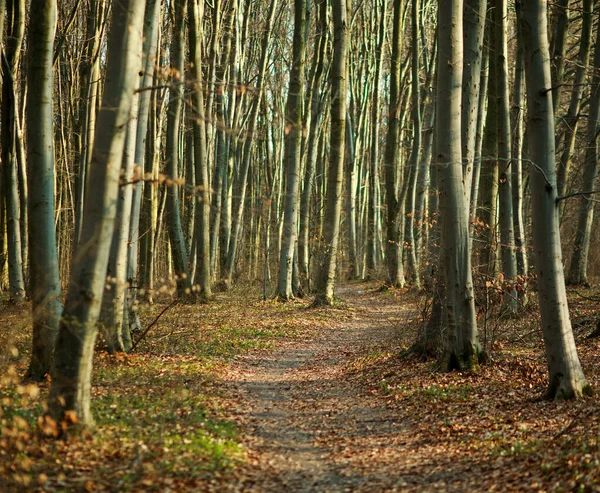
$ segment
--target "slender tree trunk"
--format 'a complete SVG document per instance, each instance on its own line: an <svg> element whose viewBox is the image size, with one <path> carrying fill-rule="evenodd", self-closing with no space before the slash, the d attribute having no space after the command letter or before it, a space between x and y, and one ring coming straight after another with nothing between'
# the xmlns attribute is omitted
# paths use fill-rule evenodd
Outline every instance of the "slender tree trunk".
<svg viewBox="0 0 600 493"><path fill-rule="evenodd" d="M90 169L90 182L95 184L95 192L85 199L81 241L74 255L69 287L56 345L49 402L49 413L54 420L68 425L79 423L84 426L93 426L93 419L90 408L91 373L94 345L97 333L96 323L99 314L108 260L109 246L112 238L116 209L116 202L124 143L133 95L133 89L140 69L138 65L141 48L144 3L136 0L124 0L113 5L113 16L108 48L107 76L102 106L98 114L98 124Z"/></svg>
<svg viewBox="0 0 600 493"><path fill-rule="evenodd" d="M498 223L498 195L499 171L497 158L498 154L498 110L497 101L499 88L497 63L494 30L494 15L488 12L490 17L487 29L487 37L489 44L488 106L486 114L486 121L484 129L483 152L481 165L482 169L479 187L481 205L480 212L484 230L482 236L483 242L480 251L481 258L480 262L490 276L494 276L499 272L498 259L498 239L497 235Z"/></svg>
<svg viewBox="0 0 600 493"><path fill-rule="evenodd" d="M420 289L420 278L418 270L417 255L415 237L415 230L418 226L415 215L415 210L418 174L421 156L421 92L419 80L420 72L420 64L419 59L420 55L419 30L420 0L412 0L411 24L412 36L412 61L411 65L412 79L412 107L413 139L411 152L408 164L410 168L410 177L406 202L406 236L408 266L410 273L410 278L416 289Z"/></svg>
<svg viewBox="0 0 600 493"><path fill-rule="evenodd" d="M516 313L518 309L517 292L514 285L516 274L516 259L514 247L513 211L511 174L512 164L511 130L510 125L510 106L508 62L508 38L507 31L508 17L507 0L495 0L495 30L496 38L495 51L497 80L498 86L497 99L498 135L499 207L500 247L504 279L510 283L504 302L504 307L512 313Z"/></svg>
<svg viewBox="0 0 600 493"><path fill-rule="evenodd" d="M313 188L318 148L317 144L321 129L321 116L322 108L320 91L325 59L328 38L327 19L327 8L328 4L326 0L319 0L318 5L319 10L317 24L318 43L312 69L312 84L310 98L307 102L310 106L310 124L308 138L306 142L306 162L303 186L301 196L299 220L300 224L300 229L298 241L298 262L301 281L308 285L309 260L310 256L310 200Z"/></svg>
<svg viewBox="0 0 600 493"><path fill-rule="evenodd" d="M513 150L512 194L514 221L514 230L517 267L517 275L526 276L529 270L525 231L523 207L523 153L524 131L525 87L523 43L520 29L517 34L516 61L515 65L514 88L512 110L512 118L513 138L512 142Z"/></svg>
<svg viewBox="0 0 600 493"><path fill-rule="evenodd" d="M563 147L558 167L557 183L559 196L564 195L567 189L567 184L570 178L571 158L574 150L579 121L579 117L583 94L586 86L585 81L591 45L592 29L592 15L594 7L594 0L582 0L582 23L576 72L573 85L569 107L563 123L564 130ZM558 205L561 211L564 207L563 203Z"/></svg>
<svg viewBox="0 0 600 493"><path fill-rule="evenodd" d="M240 240L244 214L245 204L245 200L253 140L264 90L263 83L267 67L268 56L270 47L277 4L277 0L271 0L267 25L262 41L261 52L259 66L259 72L256 81L256 95L252 105L243 144L242 158L239 175L239 198L233 209L237 211L233 218L232 225L232 234L230 242L225 271L222 276L228 286L231 284L233 276L238 244Z"/></svg>
<svg viewBox="0 0 600 493"><path fill-rule="evenodd" d="M588 123L586 137L585 157L583 174L582 191L593 191L598 172L598 126L600 118L600 24L597 29L596 45L594 55L594 64L592 74L592 86L589 107ZM577 227L569 271L567 280L569 284L578 285L588 285L587 271L595 202L587 195L580 196Z"/></svg>
<svg viewBox="0 0 600 493"><path fill-rule="evenodd" d="M179 194L179 184L180 154L179 149L183 86L185 21L187 6L186 0L175 0L175 22L173 26L171 49L171 69L177 74L172 78L169 94L166 141L166 167L168 177L166 211L168 229L179 298L183 298L190 295L191 281L189 277L188 258L186 250L181 221Z"/></svg>
<svg viewBox="0 0 600 493"><path fill-rule="evenodd" d="M484 46L484 31L486 15L487 0L465 0L464 8L464 66L462 91L461 136L463 163L463 171L465 182L465 190L470 191L472 187L475 156L477 122L479 114L479 97L481 89L481 75ZM469 207L470 195L469 193L467 205Z"/></svg>
<svg viewBox="0 0 600 493"><path fill-rule="evenodd" d="M28 141L29 219L33 332L33 344L30 365L26 376L38 380L50 372L55 340L62 311L61 293L56 236L54 224L54 160L52 86L52 62L57 13L56 0L41 1L31 4L28 46L28 64L27 123Z"/></svg>
<svg viewBox="0 0 600 493"><path fill-rule="evenodd" d="M342 190L344 166L347 87L347 72L348 30L346 0L333 0L332 4L334 41L331 80L331 93L332 97L331 111L330 146L327 199L324 222L324 241L327 248L324 261L317 279L315 303L333 304L339 237L340 220L342 205Z"/></svg>
<svg viewBox="0 0 600 493"><path fill-rule="evenodd" d="M142 330L137 308L137 294L141 284L138 274L139 269L138 256L138 251L140 247L140 225L144 185L140 179L134 186L133 193L127 257L127 280L130 289L126 309L128 313L126 317L130 332ZM144 25L143 66L143 75L141 79L141 87L145 89L152 86L157 55L158 35L160 19L160 0L146 0L146 5ZM153 91L145 90L140 93L137 121L134 162L138 167L137 177L151 176L151 162L148 170L146 158L148 129ZM154 185L148 184L146 188L150 188Z"/></svg>
<svg viewBox="0 0 600 493"><path fill-rule="evenodd" d="M530 172L531 182L533 229L533 240L538 281L538 293L542 329L549 371L549 385L546 397L552 399L569 399L589 392L590 388L581 368L570 322L562 261L558 216L555 161L554 119L551 90L550 61L547 33L547 5L545 0L517 1L517 6L524 44L528 108L529 154L532 164Z"/></svg>
<svg viewBox="0 0 600 493"><path fill-rule="evenodd" d="M374 50L374 90L371 95L372 99L371 108L371 128L369 184L369 195L368 230L366 250L366 278L370 279L375 277L378 266L378 239L379 203L378 199L379 175L379 133L380 123L379 119L380 109L379 96L381 88L381 72L383 51L384 47L387 6L387 0L375 0L377 35Z"/></svg>
<svg viewBox="0 0 600 493"><path fill-rule="evenodd" d="M188 6L189 16L189 30L190 58L192 62L190 69L190 75L194 82L194 91L192 95L192 103L195 114L192 124L194 143L194 159L196 186L198 195L198 202L195 209L196 259L196 265L195 284L199 286L201 299L207 301L212 297L210 257L210 209L209 186L204 105L204 96L202 83L201 56L200 44L202 37L201 23L202 15L202 9L195 0L189 0Z"/></svg>
<svg viewBox="0 0 600 493"><path fill-rule="evenodd" d="M403 0L394 0L393 19L392 56L391 60L389 113L388 128L384 164L386 199L387 212L386 219L386 261L388 280L391 285L397 287L403 286L405 281L401 256L401 245L399 237L400 231L399 224L400 204L399 204L396 184L399 164L399 139L400 135L401 93L400 89L401 81L402 48L403 38Z"/></svg>
<svg viewBox="0 0 600 493"><path fill-rule="evenodd" d="M305 67L305 52L306 42L304 33L306 21L306 12L304 0L295 0L295 13L293 47L293 60L291 65L289 89L286 112L285 150L286 184L284 199L284 217L282 247L280 251L280 257L277 295L282 300L288 300L293 298L292 285L292 273L294 252L297 236L298 206L298 195L301 149L302 127L302 105Z"/></svg>
<svg viewBox="0 0 600 493"><path fill-rule="evenodd" d="M556 14L555 29L552 41L551 52L552 59L551 68L552 91L553 103L553 108L555 108L555 119L558 115L564 72L565 53L566 54L569 19L569 0L559 0L552 6L557 10Z"/></svg>
<svg viewBox="0 0 600 493"><path fill-rule="evenodd" d="M16 93L16 81L18 74L21 47L24 35L25 23L25 0L8 0L7 7L7 34L5 43L2 67L2 116L1 135L2 147L3 191L6 214L7 254L10 299L16 302L22 302L25 297L25 287L22 248L21 214L26 212L20 210L18 175L17 148L17 119L18 107Z"/></svg>
<svg viewBox="0 0 600 493"><path fill-rule="evenodd" d="M437 100L436 110L437 160L439 164L441 226L443 235L441 261L447 288L446 293L446 321L448 332L448 343L443 362L443 370L477 368L480 350L477 333L470 255L469 227L466 191L463 184L463 171L461 151L461 99L463 43L462 38L462 2L458 0L440 0L438 10L438 24L439 48Z"/></svg>

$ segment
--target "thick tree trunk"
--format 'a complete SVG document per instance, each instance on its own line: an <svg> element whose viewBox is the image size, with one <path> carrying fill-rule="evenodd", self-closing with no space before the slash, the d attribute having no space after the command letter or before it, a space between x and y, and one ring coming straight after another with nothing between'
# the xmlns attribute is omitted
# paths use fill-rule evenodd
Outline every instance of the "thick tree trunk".
<svg viewBox="0 0 600 493"><path fill-rule="evenodd" d="M531 182L533 229L533 240L538 281L538 294L541 316L541 322L545 345L549 372L548 398L568 399L588 393L590 389L581 368L570 322L562 261L558 216L555 159L554 117L551 90L550 61L547 33L547 5L545 0L527 0L518 2L520 28L523 34L528 104L529 155L532 165L530 170Z"/></svg>
<svg viewBox="0 0 600 493"><path fill-rule="evenodd" d="M443 238L440 258L446 283L446 320L448 335L446 353L443 359L443 370L477 368L480 350L477 333L470 255L469 227L466 191L463 184L463 171L461 149L461 100L463 44L462 39L462 2L458 0L440 0L438 10L438 45L439 49L436 124L437 162L440 166L439 171L441 226Z"/></svg>
<svg viewBox="0 0 600 493"><path fill-rule="evenodd" d="M52 64L57 12L56 0L39 1L31 4L28 46L28 63L27 124L28 142L27 153L29 189L29 221L33 334L33 342L30 366L27 372L29 378L39 380L50 372L55 340L62 311L61 291L54 217L54 160L52 86Z"/></svg>
<svg viewBox="0 0 600 493"><path fill-rule="evenodd" d="M74 255L68 294L56 344L49 402L49 413L56 422L64 421L69 425L78 423L84 426L93 426L93 419L90 408L91 375L94 345L97 333L96 323L99 314L107 267L109 248L113 233L119 179L124 143L133 95L133 89L141 67L138 66L141 47L144 3L136 0L124 0L113 5L113 17L108 46L107 75L102 107L98 114L98 124L90 169L90 182L95 184L95 193L87 196L84 206L83 223L81 241Z"/></svg>

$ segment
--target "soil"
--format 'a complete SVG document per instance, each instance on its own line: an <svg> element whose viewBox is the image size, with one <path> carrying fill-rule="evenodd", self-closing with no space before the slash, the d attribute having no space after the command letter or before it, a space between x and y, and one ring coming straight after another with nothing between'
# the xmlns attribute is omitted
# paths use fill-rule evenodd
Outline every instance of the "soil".
<svg viewBox="0 0 600 493"><path fill-rule="evenodd" d="M406 486L403 478L391 476L387 470L367 472L351 465L344 452L347 445L366 442L372 450L363 450L364 454L377 453L377 448L387 446L391 437L403 433L403 424L394 413L382 406L382 402L354 380L347 378L349 368L359 358L382 351L397 343L399 325L414 316L409 305L401 306L390 297L387 303L373 293L356 286L349 286L338 292L354 315L336 327L323 330L319 337L312 340L288 343L284 349L270 353L246 357L231 369L227 377L239 399L236 404L238 419L246 429L250 469L246 478L235 486L246 491L293 491L302 492L325 491L374 491Z"/></svg>

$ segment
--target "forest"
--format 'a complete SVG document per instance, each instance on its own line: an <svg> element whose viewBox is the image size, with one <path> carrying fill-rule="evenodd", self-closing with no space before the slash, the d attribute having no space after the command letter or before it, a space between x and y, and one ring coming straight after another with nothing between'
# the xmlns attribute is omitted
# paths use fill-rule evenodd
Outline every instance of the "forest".
<svg viewBox="0 0 600 493"><path fill-rule="evenodd" d="M43 0L0 0L0 492L169 491L471 491L600 492L600 248L596 217L600 121L600 6L590 0Z"/></svg>

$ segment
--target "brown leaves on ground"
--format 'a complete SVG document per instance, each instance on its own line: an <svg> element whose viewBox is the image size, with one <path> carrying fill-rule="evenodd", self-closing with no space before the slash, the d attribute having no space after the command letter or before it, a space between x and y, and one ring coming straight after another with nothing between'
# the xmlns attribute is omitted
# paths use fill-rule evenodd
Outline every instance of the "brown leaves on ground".
<svg viewBox="0 0 600 493"><path fill-rule="evenodd" d="M25 373L29 345L27 308L0 305L0 344L7 349L0 354L0 491L416 491L600 491L600 427L597 396L573 402L539 401L547 383L545 361L535 311L504 322L488 318L483 336L492 359L475 374L436 373L434 363L403 356L416 337L420 299L402 291L380 291L372 284L354 284L339 293L345 304L332 309L310 309L308 300L285 303L260 301L258 292L235 290L206 305L179 305L168 311L132 355L110 355L99 350L94 365L93 408L98 428L67 441L43 437L54 428L44 417L48 383L35 387L23 385L18 378ZM596 309L594 292L586 290L583 297L572 292L570 304L584 370L593 387L600 390L598 353L600 340L584 338L591 331ZM143 320L151 320L165 305L142 307Z"/></svg>

